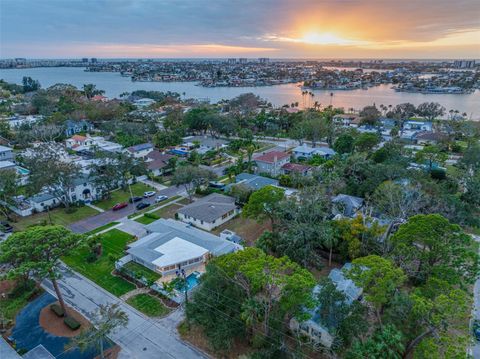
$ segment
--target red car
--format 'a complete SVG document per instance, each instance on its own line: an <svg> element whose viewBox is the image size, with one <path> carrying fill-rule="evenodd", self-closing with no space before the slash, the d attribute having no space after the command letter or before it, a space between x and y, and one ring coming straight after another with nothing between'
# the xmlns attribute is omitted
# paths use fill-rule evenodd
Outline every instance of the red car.
<svg viewBox="0 0 480 359"><path fill-rule="evenodd" d="M114 211L119 210L128 206L128 203L127 202L123 202L121 203L117 203L117 204L113 206L112 210Z"/></svg>

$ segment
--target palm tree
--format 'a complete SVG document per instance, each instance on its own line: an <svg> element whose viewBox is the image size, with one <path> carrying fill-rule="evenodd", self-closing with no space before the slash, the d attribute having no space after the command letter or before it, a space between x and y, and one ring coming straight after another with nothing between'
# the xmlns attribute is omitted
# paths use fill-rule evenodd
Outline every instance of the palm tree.
<svg viewBox="0 0 480 359"><path fill-rule="evenodd" d="M84 84L83 87L83 94L89 99L93 98L96 95L101 95L105 93L105 91L96 89L96 85L92 84Z"/></svg>
<svg viewBox="0 0 480 359"><path fill-rule="evenodd" d="M253 154L255 150L255 147L252 145L251 145L247 147L247 159L248 157L247 169L248 173L251 173L252 161Z"/></svg>
<svg viewBox="0 0 480 359"><path fill-rule="evenodd" d="M92 347L98 348L100 352L100 358L105 359L104 348L104 343L108 340L108 336L120 328L125 327L128 323L129 319L126 313L119 308L119 304L118 303L110 305L99 305L98 309L90 314L92 326L86 330L82 331L78 336L72 337L71 341L66 345L67 349L72 349L78 347L82 352Z"/></svg>
<svg viewBox="0 0 480 359"><path fill-rule="evenodd" d="M325 246L328 250L329 248L329 255L328 266L331 267L333 250L339 243L339 241L332 231L328 230L327 230L324 237L322 241L323 246Z"/></svg>
<svg viewBox="0 0 480 359"><path fill-rule="evenodd" d="M334 94L332 91L330 94L330 106L332 106L332 103Z"/></svg>

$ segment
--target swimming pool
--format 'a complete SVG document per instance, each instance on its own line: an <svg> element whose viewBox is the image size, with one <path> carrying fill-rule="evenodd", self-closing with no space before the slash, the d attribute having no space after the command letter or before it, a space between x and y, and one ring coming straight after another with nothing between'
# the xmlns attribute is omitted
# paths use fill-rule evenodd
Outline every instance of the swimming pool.
<svg viewBox="0 0 480 359"><path fill-rule="evenodd" d="M200 273L198 272L194 272L192 273L186 277L186 286L187 291L189 291L196 287L198 285L199 281ZM180 291L184 291L186 289L185 288L180 281L176 287L176 289Z"/></svg>

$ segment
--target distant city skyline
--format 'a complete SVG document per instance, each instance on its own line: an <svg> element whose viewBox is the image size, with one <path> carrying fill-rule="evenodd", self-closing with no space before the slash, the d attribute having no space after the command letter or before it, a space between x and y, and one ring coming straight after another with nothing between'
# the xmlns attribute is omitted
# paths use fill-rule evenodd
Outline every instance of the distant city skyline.
<svg viewBox="0 0 480 359"><path fill-rule="evenodd" d="M476 0L447 1L443 0L383 0L255 0L208 0L103 0L64 1L54 0L0 0L0 58L22 57L31 58L76 58L87 57L110 58L187 58L262 57L294 59L299 58L332 58L437 59L480 58L480 2Z"/></svg>

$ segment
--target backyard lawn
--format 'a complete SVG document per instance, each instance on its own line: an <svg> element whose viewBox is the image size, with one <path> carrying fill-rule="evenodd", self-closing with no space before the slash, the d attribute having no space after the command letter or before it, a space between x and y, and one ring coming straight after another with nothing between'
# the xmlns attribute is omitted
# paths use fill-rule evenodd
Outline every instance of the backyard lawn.
<svg viewBox="0 0 480 359"><path fill-rule="evenodd" d="M86 233L84 234L88 235L92 235L100 232L116 225L120 223L121 222L110 222L93 230Z"/></svg>
<svg viewBox="0 0 480 359"><path fill-rule="evenodd" d="M50 223L50 219L53 224L57 224L65 226L83 219L89 217L99 214L97 210L87 206L80 207L76 207L76 210L72 213L66 213L64 208L58 208L51 210L49 214L46 212L35 214L31 216L25 217L19 217L18 222L12 222L13 227L18 231L24 230L28 227L35 225L41 224Z"/></svg>
<svg viewBox="0 0 480 359"><path fill-rule="evenodd" d="M238 235L250 246L254 245L256 241L265 230L271 230L268 220L261 224L257 223L254 219L244 218L240 215L238 216L213 230L212 233L217 235L221 232L226 229L233 231Z"/></svg>
<svg viewBox="0 0 480 359"><path fill-rule="evenodd" d="M126 264L121 268L124 269L128 272L134 273L136 275L144 278L148 281L150 282L154 282L160 278L161 276L160 274L153 271L135 262L131 261Z"/></svg>
<svg viewBox="0 0 480 359"><path fill-rule="evenodd" d="M95 205L105 210L111 209L115 204L123 202L128 202L130 196L130 192L128 186L126 190L122 190L122 189L111 192L110 198L95 203ZM152 191L152 188L140 182L138 182L130 186L132 191L133 196L143 196L144 192L148 191Z"/></svg>
<svg viewBox="0 0 480 359"><path fill-rule="evenodd" d="M163 316L169 313L169 309L164 306L160 299L157 298L148 294L144 294L142 293L129 298L126 302L136 309L140 311L146 315L152 317L156 317Z"/></svg>
<svg viewBox="0 0 480 359"><path fill-rule="evenodd" d="M73 269L85 276L116 296L120 296L134 289L135 285L120 277L115 276L111 274L115 268L113 263L124 255L124 250L126 245L133 240L132 236L117 229L112 229L100 235L102 246L102 254L95 262L88 262L87 258L90 252L88 248L83 247L78 249L71 255L63 258L63 261Z"/></svg>

